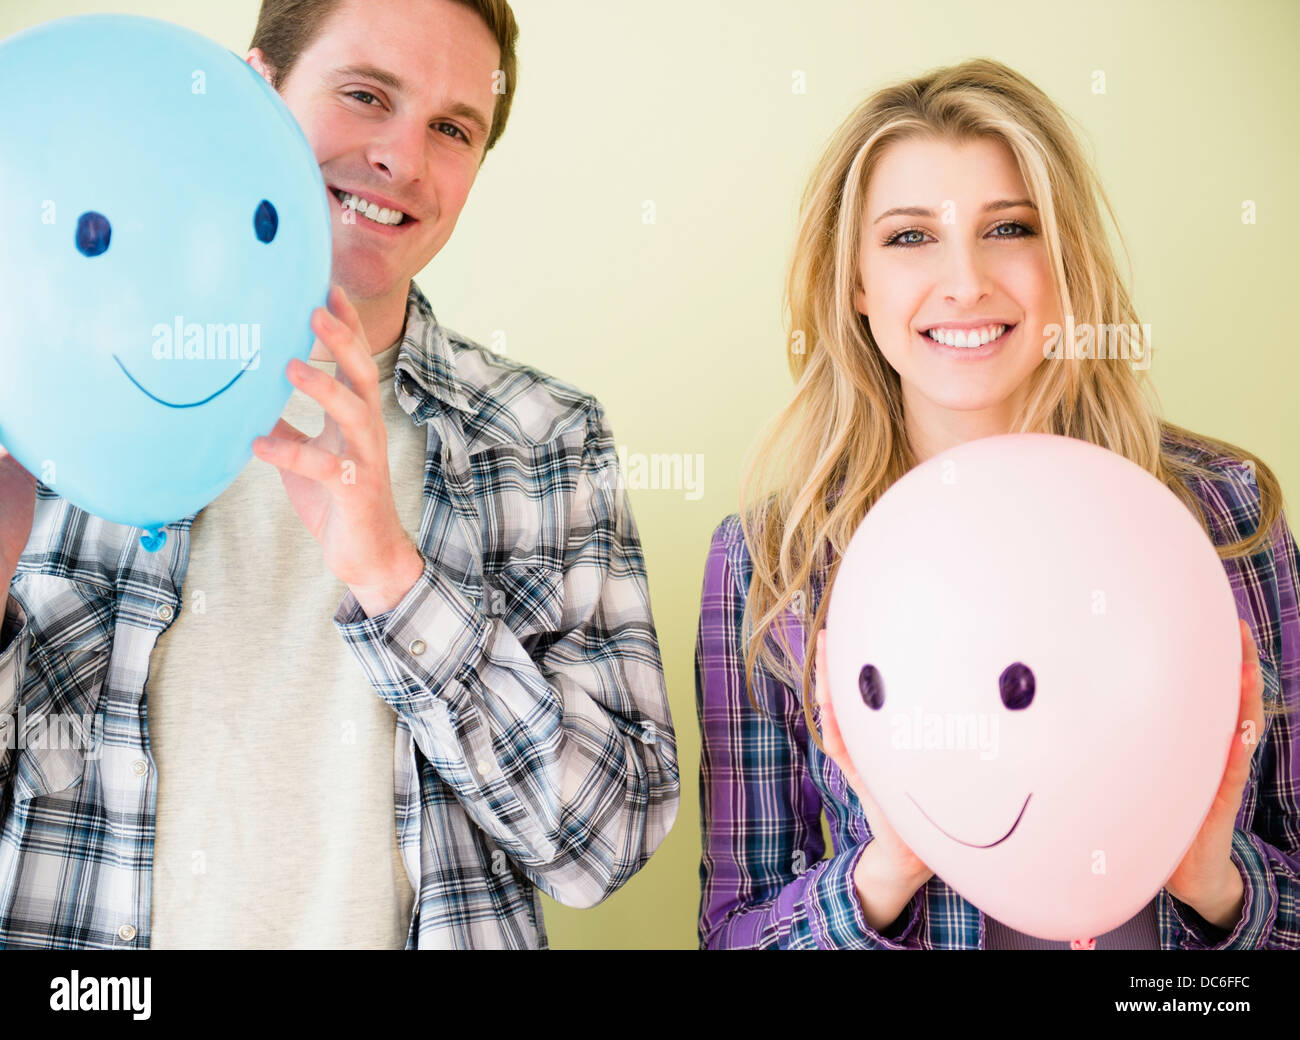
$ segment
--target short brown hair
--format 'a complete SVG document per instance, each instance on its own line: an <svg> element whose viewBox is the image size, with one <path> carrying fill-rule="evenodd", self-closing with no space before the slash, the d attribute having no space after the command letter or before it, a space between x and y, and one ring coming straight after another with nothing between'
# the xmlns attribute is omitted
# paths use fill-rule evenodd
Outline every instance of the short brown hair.
<svg viewBox="0 0 1300 1040"><path fill-rule="evenodd" d="M341 0L263 0L250 47L261 49L271 70L273 87L278 91L304 50L312 44ZM499 44L504 89L497 96L484 154L492 148L505 130L516 86L518 25L508 0L453 0L477 12Z"/></svg>

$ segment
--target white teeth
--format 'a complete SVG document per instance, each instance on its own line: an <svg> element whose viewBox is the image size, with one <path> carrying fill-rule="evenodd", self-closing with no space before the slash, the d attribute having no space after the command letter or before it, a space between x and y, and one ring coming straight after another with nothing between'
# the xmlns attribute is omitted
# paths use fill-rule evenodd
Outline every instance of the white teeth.
<svg viewBox="0 0 1300 1040"><path fill-rule="evenodd" d="M993 325L977 329L967 330L955 330L931 329L926 334L935 341L949 346L963 348L975 348L983 345L999 337L1005 332L1007 327L1003 325Z"/></svg>
<svg viewBox="0 0 1300 1040"><path fill-rule="evenodd" d="M342 204L365 216L372 221L390 226L395 226L405 222L405 214L400 211L379 207L374 203L363 199L354 194L342 192L335 192L336 196Z"/></svg>

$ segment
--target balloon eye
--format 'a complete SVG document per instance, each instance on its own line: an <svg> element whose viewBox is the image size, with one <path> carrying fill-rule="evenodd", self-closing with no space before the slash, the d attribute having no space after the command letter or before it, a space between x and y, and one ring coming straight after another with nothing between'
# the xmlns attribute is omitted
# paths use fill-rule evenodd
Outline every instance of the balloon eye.
<svg viewBox="0 0 1300 1040"><path fill-rule="evenodd" d="M254 217L254 226L257 237L262 243L269 243L274 239L278 226L278 214L273 204L266 200L262 200L257 208Z"/></svg>
<svg viewBox="0 0 1300 1040"><path fill-rule="evenodd" d="M75 240L79 252L88 257L95 257L105 252L109 246L111 234L111 225L107 217L93 211L88 211L80 216L77 224Z"/></svg>
<svg viewBox="0 0 1300 1040"><path fill-rule="evenodd" d="M862 698L865 704L874 710L878 710L883 706L884 692L883 680L877 668L869 663L862 667L859 677L859 687Z"/></svg>
<svg viewBox="0 0 1300 1040"><path fill-rule="evenodd" d="M999 683L1001 698L1005 706L1011 710L1018 710L1029 706L1033 699L1035 691L1035 678L1032 670L1022 663L1017 662L1007 667L1000 676Z"/></svg>

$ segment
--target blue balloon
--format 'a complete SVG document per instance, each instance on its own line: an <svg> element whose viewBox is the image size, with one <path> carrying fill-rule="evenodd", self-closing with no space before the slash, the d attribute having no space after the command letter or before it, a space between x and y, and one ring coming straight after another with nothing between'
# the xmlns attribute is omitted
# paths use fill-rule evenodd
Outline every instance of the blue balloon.
<svg viewBox="0 0 1300 1040"><path fill-rule="evenodd" d="M37 478L76 506L110 521L146 529L146 548L161 545L160 527L200 510L233 481L250 459L253 438L270 432L293 390L284 373L290 357L307 358L313 345L310 312L327 301L332 255L331 213L317 160L292 114L268 84L237 55L196 33L154 18L90 14L42 24L0 42L0 95L11 99L0 140L0 195L6 211L0 234L0 283L7 300L0 314L0 442Z"/></svg>

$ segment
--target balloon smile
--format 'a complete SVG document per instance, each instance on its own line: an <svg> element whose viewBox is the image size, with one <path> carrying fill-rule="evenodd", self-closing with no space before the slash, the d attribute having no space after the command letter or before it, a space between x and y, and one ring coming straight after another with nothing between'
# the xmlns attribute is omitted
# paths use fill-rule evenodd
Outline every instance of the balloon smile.
<svg viewBox="0 0 1300 1040"><path fill-rule="evenodd" d="M1020 821L1032 795L1032 792L1027 798L1010 829L1000 838L993 842L986 844L977 844L964 841L950 834L929 817L909 793L908 796L925 818L944 834L952 840L972 848L991 848L1006 840L1016 828Z"/></svg>
<svg viewBox="0 0 1300 1040"><path fill-rule="evenodd" d="M197 401L186 403L177 403L165 400L147 390L139 381L135 379L117 355L112 355L114 359L127 377L140 391L153 400L165 406L173 408L186 408L197 407L210 401L228 389L251 367L256 367L255 363L260 351L253 354L235 376L223 386L208 396Z"/></svg>

